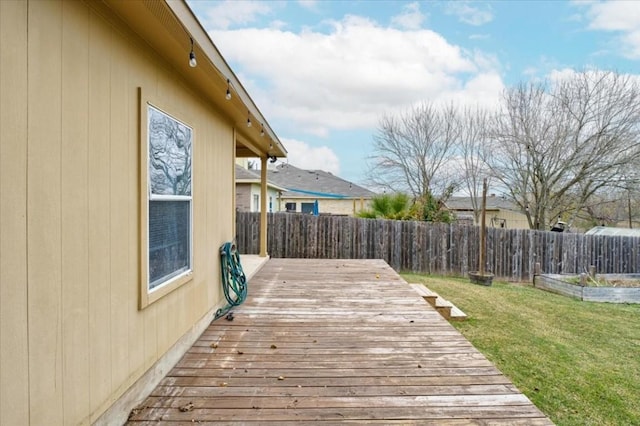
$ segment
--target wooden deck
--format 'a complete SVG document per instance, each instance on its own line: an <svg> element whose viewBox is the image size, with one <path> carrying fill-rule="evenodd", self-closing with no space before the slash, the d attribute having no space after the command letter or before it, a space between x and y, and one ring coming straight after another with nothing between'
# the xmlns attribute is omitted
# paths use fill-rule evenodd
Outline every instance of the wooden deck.
<svg viewBox="0 0 640 426"><path fill-rule="evenodd" d="M359 260L272 259L249 281L249 299L234 311L233 322L222 318L212 323L190 350L130 418L131 425L167 423L263 424L360 423L442 425L477 424L539 425L553 424L525 396L383 261Z"/></svg>

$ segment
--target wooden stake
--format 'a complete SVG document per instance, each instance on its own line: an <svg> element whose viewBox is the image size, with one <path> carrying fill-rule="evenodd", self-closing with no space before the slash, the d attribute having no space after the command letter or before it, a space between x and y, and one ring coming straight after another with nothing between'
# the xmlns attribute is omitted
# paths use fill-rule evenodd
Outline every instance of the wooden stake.
<svg viewBox="0 0 640 426"><path fill-rule="evenodd" d="M484 276L485 272L485 258L486 236L486 202L487 184L487 180L485 177L483 180L483 195L482 202L481 221L480 236L479 259L479 272L480 276Z"/></svg>

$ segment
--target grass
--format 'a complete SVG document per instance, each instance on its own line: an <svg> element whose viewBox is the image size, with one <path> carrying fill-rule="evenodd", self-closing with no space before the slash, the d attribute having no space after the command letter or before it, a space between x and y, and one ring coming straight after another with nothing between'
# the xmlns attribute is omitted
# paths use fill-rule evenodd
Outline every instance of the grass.
<svg viewBox="0 0 640 426"><path fill-rule="evenodd" d="M626 305L583 302L525 286L494 281L492 288L471 284L468 279L407 274L401 274L409 282L420 282L456 305L470 317L467 321L452 324L501 370L533 403L558 425L640 425L640 305Z"/></svg>

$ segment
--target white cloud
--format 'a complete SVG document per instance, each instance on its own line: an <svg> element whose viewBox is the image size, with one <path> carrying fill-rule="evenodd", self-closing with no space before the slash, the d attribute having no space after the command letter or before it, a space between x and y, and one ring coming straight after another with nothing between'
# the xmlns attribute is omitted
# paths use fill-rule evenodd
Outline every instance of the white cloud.
<svg viewBox="0 0 640 426"><path fill-rule="evenodd" d="M416 2L405 5L401 14L394 16L391 20L392 24L403 29L414 30L420 29L426 17L420 10L420 4L417 2Z"/></svg>
<svg viewBox="0 0 640 426"><path fill-rule="evenodd" d="M314 10L317 8L318 2L317 0L298 0L298 4L302 7L310 10Z"/></svg>
<svg viewBox="0 0 640 426"><path fill-rule="evenodd" d="M479 106L491 109L497 108L500 102L501 97L505 87L500 75L495 72L485 72L477 75L464 84L460 89L444 95L437 100L444 102L453 102L457 105L468 106Z"/></svg>
<svg viewBox="0 0 640 426"><path fill-rule="evenodd" d="M589 8L588 15L590 19L589 28L591 29L611 31L631 31L638 30L640 23L640 4L632 1L611 1L607 2L602 2L587 4Z"/></svg>
<svg viewBox="0 0 640 426"><path fill-rule="evenodd" d="M325 136L333 129L369 129L375 126L381 113L402 109L418 101L445 98L449 95L464 97L464 90L471 89L470 97L474 99L480 95L472 83L482 76L493 75L489 89L499 86L495 80L497 61L489 55L484 55L476 51L470 52L450 43L437 33L426 29L403 31L396 28L383 27L368 19L356 16L346 16L342 20L329 22L329 31L324 33L308 29L295 33L274 28L225 30L214 30L209 33L229 62L238 64L243 76L248 76L259 85L242 80L263 112L273 120L280 119L311 134Z"/></svg>
<svg viewBox="0 0 640 426"><path fill-rule="evenodd" d="M269 27L273 29L280 30L282 30L288 26L289 25L285 22L281 20L274 20L269 23Z"/></svg>
<svg viewBox="0 0 640 426"><path fill-rule="evenodd" d="M493 20L493 13L489 10L482 10L478 7L472 6L467 2L463 1L455 1L453 2L449 2L445 8L445 13L456 16L462 22L470 25L477 26L483 25Z"/></svg>
<svg viewBox="0 0 640 426"><path fill-rule="evenodd" d="M640 29L629 33L625 36L623 40L628 47L625 55L633 59L640 59Z"/></svg>
<svg viewBox="0 0 640 426"><path fill-rule="evenodd" d="M541 81L549 77L554 70L565 68L567 66L556 59L545 55L541 55L531 64L523 69L522 74L526 80L533 82L537 81Z"/></svg>
<svg viewBox="0 0 640 426"><path fill-rule="evenodd" d="M554 83L562 81L566 81L571 79L575 77L579 73L575 69L569 68L562 68L560 69L554 69L549 72L546 76L550 82Z"/></svg>
<svg viewBox="0 0 640 426"><path fill-rule="evenodd" d="M482 70L495 70L500 68L499 60L495 54L489 54L480 50L476 49L468 54L473 58L474 63Z"/></svg>
<svg viewBox="0 0 640 426"><path fill-rule="evenodd" d="M340 171L340 165L338 157L330 148L325 146L317 147L313 147L305 142L293 139L281 138L283 144L287 147L288 155L287 154L288 162L297 167L302 169L317 170L321 170L333 173L335 175L339 175Z"/></svg>
<svg viewBox="0 0 640 426"><path fill-rule="evenodd" d="M256 21L262 15L269 15L272 10L268 2L253 0L238 1L234 0L225 0L209 8L206 17L205 25L211 28L220 29L227 29L235 25L245 25Z"/></svg>
<svg viewBox="0 0 640 426"><path fill-rule="evenodd" d="M599 31L613 32L618 34L616 46L619 46L620 52L623 56L632 59L640 59L640 2L634 1L609 1L605 2L574 2L574 4L580 7L586 8L586 18L588 22L588 28L592 30Z"/></svg>
<svg viewBox="0 0 640 426"><path fill-rule="evenodd" d="M596 81L603 77L608 75L610 71L603 70L596 68L587 68L583 70L576 70L572 68L560 68L551 70L545 77L552 83L557 83L563 81L567 81L577 77L580 74L585 73L590 77L592 81ZM633 74L623 73L619 75L623 78L628 78L636 84L640 84L640 74ZM611 79L611 76L607 77Z"/></svg>

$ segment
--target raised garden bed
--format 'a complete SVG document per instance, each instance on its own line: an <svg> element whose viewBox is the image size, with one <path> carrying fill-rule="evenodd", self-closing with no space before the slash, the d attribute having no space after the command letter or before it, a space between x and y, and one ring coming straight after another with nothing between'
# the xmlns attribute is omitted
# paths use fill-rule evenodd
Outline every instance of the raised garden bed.
<svg viewBox="0 0 640 426"><path fill-rule="evenodd" d="M534 276L534 287L571 297L577 298L584 301L618 303L640 303L640 274L606 274L598 275L596 279L589 277L584 281L586 285L580 285L580 276L574 275L542 274Z"/></svg>

